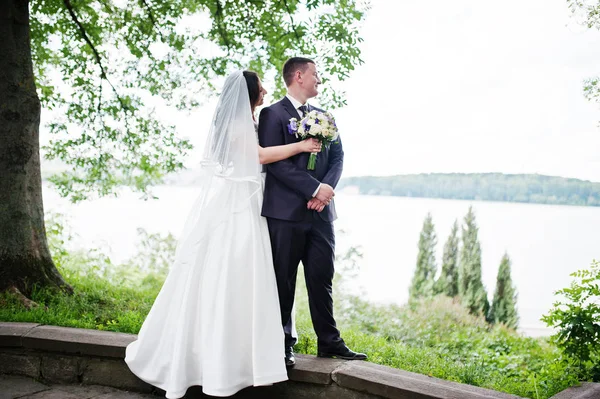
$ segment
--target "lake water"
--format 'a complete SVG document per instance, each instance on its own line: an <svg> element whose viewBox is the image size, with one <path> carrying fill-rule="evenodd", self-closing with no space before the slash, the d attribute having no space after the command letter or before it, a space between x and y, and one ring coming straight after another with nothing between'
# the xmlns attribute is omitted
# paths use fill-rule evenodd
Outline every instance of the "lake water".
<svg viewBox="0 0 600 399"><path fill-rule="evenodd" d="M338 235L338 253L352 246L359 246L363 254L358 275L352 284L363 291L368 299L377 303L405 303L417 256L417 244L424 217L431 211L438 236L437 261L440 269L442 249L455 219L462 220L471 204L476 213L482 252L483 279L491 300L498 267L505 250L512 259L512 276L517 288L521 331L528 335L537 336L551 333L539 319L551 307L554 300L553 292L568 285L571 280L569 274L578 269L587 267L593 259L600 259L600 208L412 198L355 195L341 193L335 196L339 218L335 228L344 232ZM108 249L114 261L124 260L136 252L137 227L141 227L150 232L171 232L177 237L197 192L192 187L158 187L155 191L160 200L143 201L133 194L122 195L118 198L105 198L73 205L62 199L52 189L44 188L45 210L64 213L68 216L70 226L78 236L78 244L84 247L101 246Z"/></svg>

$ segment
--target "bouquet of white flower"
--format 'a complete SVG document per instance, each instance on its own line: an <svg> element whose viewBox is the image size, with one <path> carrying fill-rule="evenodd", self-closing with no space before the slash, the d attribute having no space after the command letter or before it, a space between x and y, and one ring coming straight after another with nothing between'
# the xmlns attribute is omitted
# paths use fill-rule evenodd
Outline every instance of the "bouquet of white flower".
<svg viewBox="0 0 600 399"><path fill-rule="evenodd" d="M303 139L315 138L327 147L338 139L338 131L337 126L333 117L329 112L323 112L312 110L306 114L304 118L299 121L295 118L289 119L288 130L289 134L293 134ZM317 153L310 153L307 170L314 170L316 165Z"/></svg>

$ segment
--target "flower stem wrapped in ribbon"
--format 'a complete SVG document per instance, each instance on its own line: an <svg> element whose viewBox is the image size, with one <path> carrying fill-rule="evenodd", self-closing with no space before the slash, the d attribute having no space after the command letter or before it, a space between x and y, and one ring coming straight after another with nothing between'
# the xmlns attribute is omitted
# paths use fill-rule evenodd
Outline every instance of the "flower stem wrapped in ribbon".
<svg viewBox="0 0 600 399"><path fill-rule="evenodd" d="M323 145L327 147L338 139L338 131L337 126L333 117L329 112L321 112L316 110L312 110L306 114L304 118L299 121L295 118L290 119L287 127L289 134L293 134L304 140L312 138L319 140ZM311 153L307 165L307 170L315 170L317 158L317 153Z"/></svg>

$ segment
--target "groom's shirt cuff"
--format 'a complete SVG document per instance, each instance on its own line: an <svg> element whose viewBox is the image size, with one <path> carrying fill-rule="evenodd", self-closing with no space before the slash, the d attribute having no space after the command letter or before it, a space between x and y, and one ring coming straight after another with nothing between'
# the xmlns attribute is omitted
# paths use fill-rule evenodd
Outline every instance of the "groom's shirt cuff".
<svg viewBox="0 0 600 399"><path fill-rule="evenodd" d="M317 194L321 186L321 183L320 183L317 188L312 195L313 198L316 197Z"/></svg>

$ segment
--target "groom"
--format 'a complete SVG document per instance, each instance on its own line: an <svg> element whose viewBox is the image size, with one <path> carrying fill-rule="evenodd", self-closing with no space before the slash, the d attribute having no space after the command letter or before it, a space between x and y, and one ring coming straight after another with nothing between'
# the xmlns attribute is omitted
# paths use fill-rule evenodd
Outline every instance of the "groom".
<svg viewBox="0 0 600 399"><path fill-rule="evenodd" d="M267 165L262 215L267 218L271 242L285 337L285 360L288 367L295 365L293 349L296 340L291 333L292 322L291 317L299 261L303 263L313 326L318 338L318 357L334 357L351 360L365 360L367 355L349 350L340 336L333 314L332 281L334 275L335 239L333 222L337 217L333 200L334 190L341 176L343 165L343 151L340 139L328 148L323 148L318 156L315 170L307 170L308 153L302 153L291 158ZM264 147L293 143L301 139L287 131L290 118L302 119L313 108L306 102L317 95L320 81L314 61L308 58L292 57L283 65L283 75L288 93L282 100L261 111L259 121L259 143Z"/></svg>

